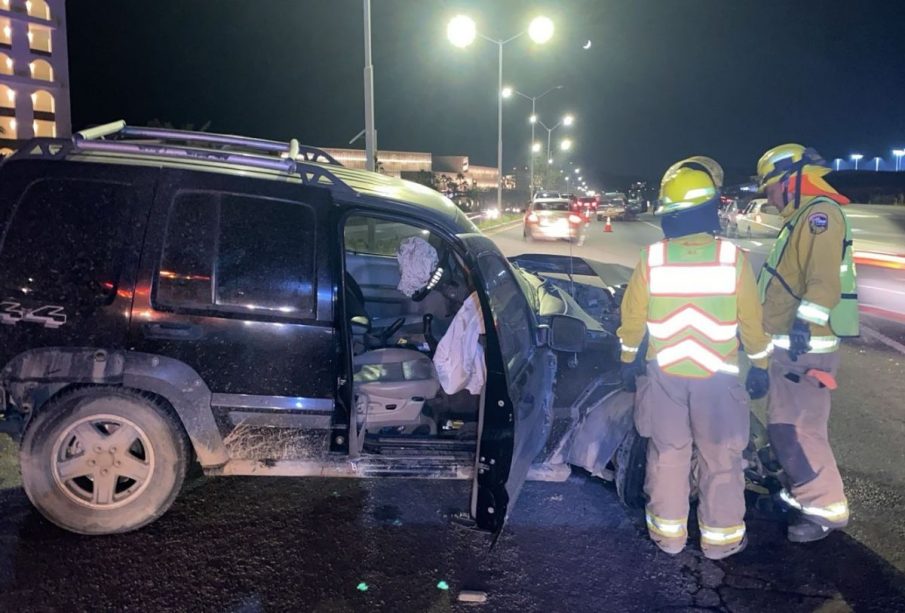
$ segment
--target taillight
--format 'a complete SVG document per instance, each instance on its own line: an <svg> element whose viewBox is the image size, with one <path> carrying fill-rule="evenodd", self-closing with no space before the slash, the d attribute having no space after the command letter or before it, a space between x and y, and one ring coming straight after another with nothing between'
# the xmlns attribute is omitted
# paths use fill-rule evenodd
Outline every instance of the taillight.
<svg viewBox="0 0 905 613"><path fill-rule="evenodd" d="M527 218L528 223L536 223L538 222L538 218L535 213L530 213Z"/></svg>
<svg viewBox="0 0 905 613"><path fill-rule="evenodd" d="M570 214L568 218L571 224L577 224L582 223L582 219L579 215L571 214Z"/></svg>

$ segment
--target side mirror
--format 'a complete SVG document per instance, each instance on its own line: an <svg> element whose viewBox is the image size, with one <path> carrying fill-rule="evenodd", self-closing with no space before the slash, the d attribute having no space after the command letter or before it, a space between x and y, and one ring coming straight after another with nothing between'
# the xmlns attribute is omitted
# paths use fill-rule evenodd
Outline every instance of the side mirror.
<svg viewBox="0 0 905 613"><path fill-rule="evenodd" d="M577 353L583 351L586 342L587 328L585 323L579 319L566 315L554 315L550 317L547 344L551 349L562 352Z"/></svg>

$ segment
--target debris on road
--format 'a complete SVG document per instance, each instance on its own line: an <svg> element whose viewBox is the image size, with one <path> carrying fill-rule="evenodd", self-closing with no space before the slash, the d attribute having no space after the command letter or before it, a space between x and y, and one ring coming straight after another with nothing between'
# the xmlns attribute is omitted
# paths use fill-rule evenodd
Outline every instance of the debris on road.
<svg viewBox="0 0 905 613"><path fill-rule="evenodd" d="M487 600L487 592L471 590L462 590L458 596L458 601L472 603L485 603Z"/></svg>

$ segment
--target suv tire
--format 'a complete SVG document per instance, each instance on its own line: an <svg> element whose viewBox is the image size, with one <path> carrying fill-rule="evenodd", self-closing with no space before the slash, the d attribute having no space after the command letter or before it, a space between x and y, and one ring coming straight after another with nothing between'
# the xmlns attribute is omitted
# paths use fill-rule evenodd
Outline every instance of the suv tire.
<svg viewBox="0 0 905 613"><path fill-rule="evenodd" d="M615 483L619 499L627 507L633 509L640 509L645 507L647 500L643 490L646 476L646 462L648 439L640 436L633 425L616 451L615 463L616 473Z"/></svg>
<svg viewBox="0 0 905 613"><path fill-rule="evenodd" d="M36 413L26 429L20 451L20 463L24 489L32 503L48 520L69 531L90 535L120 533L137 529L157 519L169 508L183 485L190 455L187 438L181 425L162 402L153 396L116 388L86 387L64 393L50 401Z"/></svg>

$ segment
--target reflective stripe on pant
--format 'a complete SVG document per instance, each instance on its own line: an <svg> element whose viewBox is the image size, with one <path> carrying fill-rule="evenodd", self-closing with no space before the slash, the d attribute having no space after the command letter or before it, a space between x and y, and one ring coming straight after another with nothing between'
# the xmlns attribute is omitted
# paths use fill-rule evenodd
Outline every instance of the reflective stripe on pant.
<svg viewBox="0 0 905 613"><path fill-rule="evenodd" d="M842 482L828 438L828 423L831 405L830 391L805 373L811 369L821 370L835 375L839 364L838 352L819 354L810 353L800 356L796 362L791 362L785 349L776 349L770 368L770 386L768 408L768 432L771 444L790 482L791 495L789 502L817 523L830 528L844 527L848 522L849 512Z"/></svg>
<svg viewBox="0 0 905 613"><path fill-rule="evenodd" d="M647 506L649 533L652 539L671 548L683 545L686 539L685 526L689 505L692 450L697 446L699 499L698 516L702 531L702 549L714 551L735 549L744 537L745 529L743 518L745 511L742 453L747 445L749 436L749 418L748 397L736 376L719 373L704 379L683 378L663 373L654 361L649 361L646 377L639 377L635 419L639 434L650 437L645 488L649 501ZM674 534L676 522L682 526L681 533Z"/></svg>

